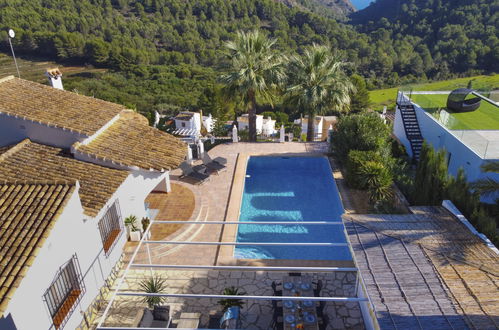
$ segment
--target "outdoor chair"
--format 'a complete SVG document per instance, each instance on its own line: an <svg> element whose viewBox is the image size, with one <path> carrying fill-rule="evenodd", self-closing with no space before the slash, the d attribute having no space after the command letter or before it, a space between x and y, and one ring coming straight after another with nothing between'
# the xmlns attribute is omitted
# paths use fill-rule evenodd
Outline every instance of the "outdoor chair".
<svg viewBox="0 0 499 330"><path fill-rule="evenodd" d="M153 310L146 308L140 309L137 313L134 323L140 328L168 328L170 324L171 320L169 313L169 306L155 306Z"/></svg>
<svg viewBox="0 0 499 330"><path fill-rule="evenodd" d="M329 323L329 318L325 313L319 320L319 330L326 330Z"/></svg>
<svg viewBox="0 0 499 330"><path fill-rule="evenodd" d="M222 157L217 157L214 159L211 158L208 153L204 153L203 157L206 157L207 161L211 162L215 162L222 165L226 165L227 163L227 159Z"/></svg>
<svg viewBox="0 0 499 330"><path fill-rule="evenodd" d="M196 184L200 184L208 180L209 180L209 175L207 174L200 173L194 170L192 166L186 162L185 161L180 164L180 168L182 171L182 176L180 177L186 177L192 179L197 182L196 183Z"/></svg>
<svg viewBox="0 0 499 330"><path fill-rule="evenodd" d="M209 170L213 172L219 173L226 170L227 168L225 164L212 159L211 158L208 154L209 153L204 153L202 158L203 164ZM219 157L221 162L223 158Z"/></svg>
<svg viewBox="0 0 499 330"><path fill-rule="evenodd" d="M222 317L220 321L220 328L223 329L241 329L240 308L238 307L229 307L225 312Z"/></svg>
<svg viewBox="0 0 499 330"><path fill-rule="evenodd" d="M316 313L318 317L319 318L323 317L324 313L324 309L326 305L326 303L325 301L321 301L320 300L318 308L317 306L316 309Z"/></svg>
<svg viewBox="0 0 499 330"><path fill-rule="evenodd" d="M279 311L274 310L272 324L272 329L277 330L283 330L284 328L283 321L278 319L282 316L282 313L277 312Z"/></svg>
<svg viewBox="0 0 499 330"><path fill-rule="evenodd" d="M315 297L319 297L323 286L323 284L322 280L318 280L317 283L313 283L317 285L316 286L314 290L314 295Z"/></svg>
<svg viewBox="0 0 499 330"><path fill-rule="evenodd" d="M279 284L274 281L273 281L271 285L272 288L274 293L274 296L282 296L282 290L277 290L277 285L281 285Z"/></svg>
<svg viewBox="0 0 499 330"><path fill-rule="evenodd" d="M274 314L281 315L283 314L283 308L282 306L278 306L277 302L276 300L272 300L272 309L273 307Z"/></svg>

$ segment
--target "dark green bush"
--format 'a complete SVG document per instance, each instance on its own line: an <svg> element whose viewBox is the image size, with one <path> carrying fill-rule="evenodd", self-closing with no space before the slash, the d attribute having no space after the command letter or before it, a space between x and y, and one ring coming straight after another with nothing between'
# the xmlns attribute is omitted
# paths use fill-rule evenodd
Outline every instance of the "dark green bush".
<svg viewBox="0 0 499 330"><path fill-rule="evenodd" d="M385 153L388 146L387 142L390 135L390 129L376 113L367 113L365 114L357 114L341 117L332 136L331 145L332 152L336 155L339 161L343 163L347 161L348 154L351 150L372 151L377 151L381 153Z"/></svg>
<svg viewBox="0 0 499 330"><path fill-rule="evenodd" d="M345 178L347 183L351 188L360 189L367 189L367 187L363 181L360 172L363 165L369 161L383 162L380 154L374 151L369 151L351 150L348 154L346 165L346 171Z"/></svg>
<svg viewBox="0 0 499 330"><path fill-rule="evenodd" d="M480 207L474 211L472 215L470 220L472 224L476 227L478 231L486 235L494 244L498 243L497 233L496 230L496 226L494 218L490 217L484 209Z"/></svg>
<svg viewBox="0 0 499 330"><path fill-rule="evenodd" d="M388 201L393 195L391 185L392 187L393 179L389 169L382 162L374 161L367 161L360 166L359 171L359 177L361 185L368 189L370 202L375 205L381 201Z"/></svg>

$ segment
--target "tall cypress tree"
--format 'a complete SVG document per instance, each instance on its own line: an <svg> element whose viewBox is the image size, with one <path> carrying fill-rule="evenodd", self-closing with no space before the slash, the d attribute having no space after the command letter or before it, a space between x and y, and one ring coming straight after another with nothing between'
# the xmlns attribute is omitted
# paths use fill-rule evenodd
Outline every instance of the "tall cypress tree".
<svg viewBox="0 0 499 330"><path fill-rule="evenodd" d="M420 158L417 166L414 184L413 203L416 205L439 205L443 200L448 179L447 172L446 153L443 149L436 152L433 148L425 142L422 147Z"/></svg>

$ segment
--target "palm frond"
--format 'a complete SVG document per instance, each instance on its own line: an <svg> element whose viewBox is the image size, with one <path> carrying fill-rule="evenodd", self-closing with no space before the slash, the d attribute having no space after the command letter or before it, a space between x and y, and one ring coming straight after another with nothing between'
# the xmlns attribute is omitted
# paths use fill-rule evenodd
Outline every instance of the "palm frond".
<svg viewBox="0 0 499 330"><path fill-rule="evenodd" d="M471 184L471 188L473 189L482 195L487 196L492 196L499 195L499 181L495 180L491 178L484 178L476 181Z"/></svg>
<svg viewBox="0 0 499 330"><path fill-rule="evenodd" d="M490 161L483 164L482 164L481 169L484 173L485 172L499 173L499 161Z"/></svg>

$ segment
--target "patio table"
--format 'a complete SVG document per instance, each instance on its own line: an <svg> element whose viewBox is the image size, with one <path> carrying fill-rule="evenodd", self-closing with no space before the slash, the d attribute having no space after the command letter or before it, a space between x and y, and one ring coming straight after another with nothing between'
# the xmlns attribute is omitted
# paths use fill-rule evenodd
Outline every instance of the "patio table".
<svg viewBox="0 0 499 330"><path fill-rule="evenodd" d="M199 324L199 320L202 314L198 313L190 313L182 312L179 319L177 323L177 328L188 328L193 329L198 328Z"/></svg>
<svg viewBox="0 0 499 330"><path fill-rule="evenodd" d="M306 276L284 276L282 284L283 286L283 296L300 296L304 297L303 301L287 302L283 300L283 321L285 330L297 329L312 330L318 330L318 319L316 309L316 302L311 302L307 303L306 297L313 297L314 295L311 276L304 275ZM294 317L294 322L287 322L286 318L291 315Z"/></svg>

